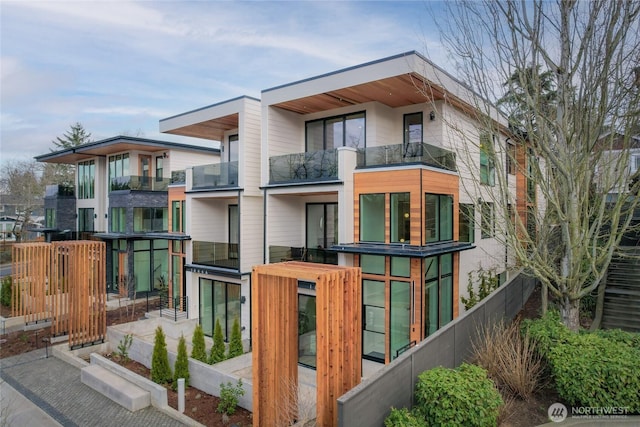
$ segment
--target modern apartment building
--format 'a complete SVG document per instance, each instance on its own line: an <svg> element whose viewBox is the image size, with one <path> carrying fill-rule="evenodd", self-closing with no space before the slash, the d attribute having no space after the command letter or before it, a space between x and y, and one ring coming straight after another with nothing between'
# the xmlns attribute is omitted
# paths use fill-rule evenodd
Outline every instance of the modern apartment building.
<svg viewBox="0 0 640 427"><path fill-rule="evenodd" d="M170 278L169 249L180 245L187 235L169 232L168 192L171 181L184 181L180 173L175 173L197 162L219 162L219 149L123 136L118 136L35 157L40 162L74 164L76 169L75 187L58 185L48 186L45 198L45 233L48 241L83 238L102 239L107 243L107 292L121 292L124 286L129 294L149 292L168 284Z"/></svg>
<svg viewBox="0 0 640 427"><path fill-rule="evenodd" d="M160 120L162 132L220 141L221 163L204 162L186 169L184 184L169 187L170 231L183 233L189 238L171 248L173 272L183 265L183 271L171 281L173 295L188 295L191 317L198 317L208 335L218 319L227 338L236 319L242 323L244 340L250 341L251 305L250 278L253 265L291 260L362 267L363 276L362 337L363 357L387 364L407 348L431 334L463 312L459 298L465 294L470 273L480 270L495 272L503 281L508 277L509 254L496 237L495 186L496 168L503 168L518 204L514 209L524 220L535 206L535 191L524 179L527 157L525 148L510 146L508 125L496 114L496 131L487 131L477 119L472 91L416 52L410 52L261 91L261 99L240 97ZM299 362L310 367L315 365L315 283L300 281L298 301ZM460 138L450 131L453 122L467 137ZM489 151L501 153L497 161L488 156ZM512 164L515 158L523 163L517 168Z"/></svg>

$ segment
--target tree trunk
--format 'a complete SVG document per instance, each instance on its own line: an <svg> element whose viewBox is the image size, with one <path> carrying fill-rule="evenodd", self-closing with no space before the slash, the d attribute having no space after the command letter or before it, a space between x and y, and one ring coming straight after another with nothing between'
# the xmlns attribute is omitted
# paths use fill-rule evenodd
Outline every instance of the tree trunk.
<svg viewBox="0 0 640 427"><path fill-rule="evenodd" d="M572 300L565 296L561 300L561 319L565 326L566 326L572 331L577 332L580 327L580 299L576 299Z"/></svg>

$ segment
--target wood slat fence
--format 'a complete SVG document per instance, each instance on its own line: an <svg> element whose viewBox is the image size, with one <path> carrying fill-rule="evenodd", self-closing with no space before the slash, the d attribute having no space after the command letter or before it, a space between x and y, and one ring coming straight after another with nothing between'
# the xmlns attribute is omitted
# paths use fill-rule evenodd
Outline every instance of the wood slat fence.
<svg viewBox="0 0 640 427"><path fill-rule="evenodd" d="M62 241L50 243L25 243L15 244L12 250L14 291L12 301L12 311L14 316L24 316L26 324L51 321L51 335L60 335L69 334L69 346L74 348L104 341L106 334L106 248L104 242L92 241Z"/></svg>

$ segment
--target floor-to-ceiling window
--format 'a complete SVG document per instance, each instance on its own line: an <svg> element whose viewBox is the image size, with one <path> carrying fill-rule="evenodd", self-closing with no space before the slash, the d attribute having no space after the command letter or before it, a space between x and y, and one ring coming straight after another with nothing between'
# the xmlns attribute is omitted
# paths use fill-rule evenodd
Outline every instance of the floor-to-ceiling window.
<svg viewBox="0 0 640 427"><path fill-rule="evenodd" d="M129 183L130 179L129 172L129 156L128 152L127 153L109 156L109 190L111 191L125 189L129 189Z"/></svg>
<svg viewBox="0 0 640 427"><path fill-rule="evenodd" d="M94 222L95 216L93 208L78 208L78 232L91 232L95 231L94 226Z"/></svg>
<svg viewBox="0 0 640 427"><path fill-rule="evenodd" d="M430 335L448 323L453 319L453 254L445 254L443 255L426 258L424 262L425 292L425 326L426 336Z"/></svg>
<svg viewBox="0 0 640 427"><path fill-rule="evenodd" d="M91 161L79 162L77 168L78 185L77 198L80 199L93 199L95 195L95 160L89 160Z"/></svg>
<svg viewBox="0 0 640 427"><path fill-rule="evenodd" d="M363 348L363 357L373 360L385 362L385 281L363 279L362 285L363 310L363 340L362 344Z"/></svg>
<svg viewBox="0 0 640 427"><path fill-rule="evenodd" d="M166 286L168 279L168 265L169 261L168 252L168 240L159 239L157 240L134 240L133 243L133 271L135 282L135 292L146 292Z"/></svg>
<svg viewBox="0 0 640 427"><path fill-rule="evenodd" d="M390 231L392 243L410 243L410 193L392 193L390 196L390 210L391 224Z"/></svg>
<svg viewBox="0 0 640 427"><path fill-rule="evenodd" d="M425 194L425 242L428 243L444 241L448 241L453 239L453 198L451 195L429 194Z"/></svg>
<svg viewBox="0 0 640 427"><path fill-rule="evenodd" d="M306 151L309 152L326 150L344 146L358 148L366 148L365 137L365 112L361 112L351 114L326 118L307 122L306 125Z"/></svg>
<svg viewBox="0 0 640 427"><path fill-rule="evenodd" d="M216 321L219 321L222 329L225 342L229 340L235 319L240 323L240 298L241 288L239 284L230 283L203 278L200 278L199 285L199 291L200 301L199 312L200 322L203 328L205 335L212 337Z"/></svg>
<svg viewBox="0 0 640 427"><path fill-rule="evenodd" d="M337 203L312 203L306 205L306 238L307 260L313 262L337 264L337 254L325 250L338 242L338 207Z"/></svg>
<svg viewBox="0 0 640 427"><path fill-rule="evenodd" d="M407 158L422 156L423 128L423 116L422 112L404 114L404 130L403 153L403 157Z"/></svg>
<svg viewBox="0 0 640 427"><path fill-rule="evenodd" d="M229 248L228 253L229 259L238 259L239 253L240 218L239 213L239 209L238 205L228 205L228 238Z"/></svg>

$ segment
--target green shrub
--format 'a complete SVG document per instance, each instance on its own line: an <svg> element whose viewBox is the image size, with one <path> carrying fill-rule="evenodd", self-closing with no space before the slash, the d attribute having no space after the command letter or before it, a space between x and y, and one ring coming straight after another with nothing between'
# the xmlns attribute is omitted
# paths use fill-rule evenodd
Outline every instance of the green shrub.
<svg viewBox="0 0 640 427"><path fill-rule="evenodd" d="M406 408L396 409L397 408L392 408L390 413L387 417L384 422L385 427L427 427L426 423L419 415L417 416Z"/></svg>
<svg viewBox="0 0 640 427"><path fill-rule="evenodd" d="M243 396L245 392L243 388L243 384L240 378L234 387L230 381L225 385L223 382L220 386L220 398L219 403L217 408L217 412L222 413L228 415L232 415L235 413L239 399L239 397Z"/></svg>
<svg viewBox="0 0 640 427"><path fill-rule="evenodd" d="M439 367L420 373L415 395L416 405L414 410L416 415L421 415L428 425L445 425L484 426L497 425L499 409L503 402L501 397L493 382L488 378L485 370L479 366L463 363L458 369L450 369Z"/></svg>
<svg viewBox="0 0 640 427"><path fill-rule="evenodd" d="M204 333L201 324L197 324L194 330L192 338L192 347L191 358L207 363L208 359L206 352Z"/></svg>
<svg viewBox="0 0 640 427"><path fill-rule="evenodd" d="M567 340L559 343L550 349L547 358L556 386L556 390L561 398L570 404L576 406L601 407L628 407L631 412L640 412L640 370L636 369L640 358L640 350L622 342L616 342L595 334L571 334Z"/></svg>
<svg viewBox="0 0 640 427"><path fill-rule="evenodd" d="M117 354L122 358L124 362L129 362L129 350L132 344L133 336L132 334L126 334L123 338L119 343L117 347L118 349Z"/></svg>
<svg viewBox="0 0 640 427"><path fill-rule="evenodd" d="M640 335L617 330L574 333L568 330L560 321L558 313L550 311L545 317L531 321L523 321L523 328L530 333L548 366L560 398L570 404L576 406L599 407L626 407L631 411L640 412L640 371L636 368L640 357Z"/></svg>
<svg viewBox="0 0 640 427"><path fill-rule="evenodd" d="M188 387L190 381L189 366L186 344L184 336L182 335L179 340L178 344L177 353L177 357L174 366L174 371L173 382L172 386L174 391L177 390L179 378L184 378L185 382L185 387Z"/></svg>
<svg viewBox="0 0 640 427"><path fill-rule="evenodd" d="M151 368L151 380L159 384L165 384L171 382L172 378L171 370L168 358L168 354L166 345L165 336L161 326L157 326L155 334Z"/></svg>
<svg viewBox="0 0 640 427"><path fill-rule="evenodd" d="M7 307L11 307L12 303L12 289L13 291L12 276L7 276L2 279L1 283L0 294L0 304Z"/></svg>
<svg viewBox="0 0 640 427"><path fill-rule="evenodd" d="M241 334L241 331L238 319L236 318L233 324L229 345L228 357L229 359L235 357L242 355L244 353Z"/></svg>
<svg viewBox="0 0 640 427"><path fill-rule="evenodd" d="M221 325L218 318L216 319L215 327L214 328L213 345L211 349L208 362L212 364L218 363L226 359L225 352L225 346L222 331Z"/></svg>
<svg viewBox="0 0 640 427"><path fill-rule="evenodd" d="M522 321L521 330L523 336L528 334L535 343L537 349L543 357L546 357L552 347L558 343L567 339L572 334L561 321L559 312L555 310L549 310L541 319L526 319Z"/></svg>

